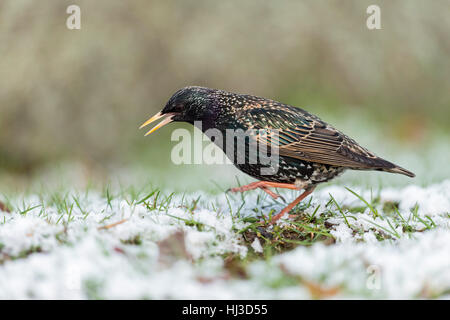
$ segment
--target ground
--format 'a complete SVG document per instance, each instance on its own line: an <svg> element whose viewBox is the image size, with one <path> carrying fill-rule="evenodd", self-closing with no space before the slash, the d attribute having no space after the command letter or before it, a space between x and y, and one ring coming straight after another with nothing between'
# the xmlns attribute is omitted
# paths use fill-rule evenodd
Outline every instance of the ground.
<svg viewBox="0 0 450 320"><path fill-rule="evenodd" d="M53 192L36 192L23 196L3 194L0 199L0 298L27 299L96 299L133 298L164 299L261 299L349 298L450 298L450 181L445 179L441 182L420 186L413 185L376 190L330 185L320 188L295 209L296 218L282 221L270 227L259 226L257 217L263 214L268 220L284 206L283 200L273 200L260 190L237 194L199 192L187 193L172 193L147 186L139 190L132 187L75 190L70 188ZM287 199L294 199L295 192L278 190Z"/></svg>

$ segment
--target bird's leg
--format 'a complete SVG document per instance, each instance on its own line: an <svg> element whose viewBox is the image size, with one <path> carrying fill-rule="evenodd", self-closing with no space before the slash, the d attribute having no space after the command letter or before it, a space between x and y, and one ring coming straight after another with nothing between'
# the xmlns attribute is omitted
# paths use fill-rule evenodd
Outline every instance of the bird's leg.
<svg viewBox="0 0 450 320"><path fill-rule="evenodd" d="M283 197L282 196L277 194L266 187L260 187L260 188L274 199L277 200L275 199L282 198L284 202L285 201Z"/></svg>
<svg viewBox="0 0 450 320"><path fill-rule="evenodd" d="M308 187L310 188L306 188L304 192L291 203L287 206L279 213L273 217L272 218L270 224L272 224L274 223L281 218L287 213L289 212L298 204L305 198L309 195L314 191L315 187Z"/></svg>
<svg viewBox="0 0 450 320"><path fill-rule="evenodd" d="M253 190L259 188L260 188L267 193L273 198L276 199L282 196L278 195L269 189L270 187L281 188L293 189L297 190L298 188L293 184L284 183L280 183L265 181L257 181L241 187L238 187L229 189L229 191L234 192L243 192Z"/></svg>

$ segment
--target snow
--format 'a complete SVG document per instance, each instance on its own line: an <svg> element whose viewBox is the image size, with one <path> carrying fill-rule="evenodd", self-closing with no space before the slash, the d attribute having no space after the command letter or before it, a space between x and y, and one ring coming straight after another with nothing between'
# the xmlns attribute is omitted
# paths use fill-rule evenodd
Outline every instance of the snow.
<svg viewBox="0 0 450 320"><path fill-rule="evenodd" d="M450 239L449 230L439 229L435 231L422 234L416 239L402 241L393 246L380 243L362 243L358 244L342 243L328 247L319 244L312 250L300 247L293 251L282 255L276 258L277 263L281 264L291 273L317 281L321 281L325 285L343 286L348 294L359 296L360 293L376 298L400 299L420 297L424 289L437 293L450 289L450 254L446 245ZM371 281L368 274L380 277L380 286L371 290L367 285L367 281ZM378 270L378 274L372 274L371 269ZM304 261L300 265L299 261Z"/></svg>
<svg viewBox="0 0 450 320"><path fill-rule="evenodd" d="M255 238L251 245L251 246L255 252L260 253L264 252L263 251L263 247L262 247L260 242L258 238Z"/></svg>
<svg viewBox="0 0 450 320"><path fill-rule="evenodd" d="M249 225L239 217L256 216L255 211L267 213L271 210L280 210L284 204L273 200L260 191L247 192L243 203L240 195L226 194L214 195L198 192L187 195L176 194L165 204L163 195L155 207L151 198L148 205L131 201L121 194L109 201L100 193L93 190L87 192L67 191L65 199L66 208L38 195L31 195L8 199L17 209L10 212L0 212L0 299L134 299L206 299L300 299L314 297L319 292L329 298L416 298L443 297L450 291L450 179L424 187L412 185L401 188L385 188L378 192L366 189L351 189L368 200L379 195L381 201L375 206L380 216L375 216L368 208L361 212L345 212L345 217L338 213L325 219L331 225L330 232L335 238L336 244L316 243L310 247L298 246L293 250L278 254L269 259L249 260L246 278L233 277L225 265L224 256L232 254L245 259L250 249L259 254L263 252L263 245L257 237L247 245L239 231ZM318 189L311 198L311 206L304 211L311 215L319 205L324 209L332 195L341 208L363 206L360 199L343 187L334 185ZM398 203L398 211L408 224L421 232L408 233L400 226L391 227L388 212L383 212L383 204L388 201ZM428 229L417 217L436 224ZM292 198L293 192L287 192L282 195L287 199ZM379 241L376 236L387 235L386 241ZM194 209L190 205L200 197ZM326 210L318 210L317 215L323 215ZM411 210L418 204L417 213ZM81 210L73 199L78 199ZM279 221L281 226L290 221Z"/></svg>

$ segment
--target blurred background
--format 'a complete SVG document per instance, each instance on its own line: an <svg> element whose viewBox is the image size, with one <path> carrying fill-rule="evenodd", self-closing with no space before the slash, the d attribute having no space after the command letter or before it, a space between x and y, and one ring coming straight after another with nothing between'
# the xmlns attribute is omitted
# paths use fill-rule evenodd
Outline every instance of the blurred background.
<svg viewBox="0 0 450 320"><path fill-rule="evenodd" d="M304 108L331 123L376 153L419 173L418 181L427 182L449 177L450 97L450 1L371 1L263 1L237 0L223 1L191 0L169 1L105 0L89 1L39 0L1 0L0 8L0 186L26 186L30 180L46 181L55 172L70 173L83 184L92 179L108 180L115 176L146 178L173 188L195 187L214 179L229 178L238 172L202 166L175 166L170 162L171 130L188 125L172 124L146 138L138 128L143 121L160 110L175 90L188 85L200 85L262 96ZM381 30L368 30L366 7L375 3L381 7ZM81 7L81 30L68 30L66 9L71 3ZM389 175L377 173L376 179L383 179ZM412 183L408 179L401 177L401 183Z"/></svg>

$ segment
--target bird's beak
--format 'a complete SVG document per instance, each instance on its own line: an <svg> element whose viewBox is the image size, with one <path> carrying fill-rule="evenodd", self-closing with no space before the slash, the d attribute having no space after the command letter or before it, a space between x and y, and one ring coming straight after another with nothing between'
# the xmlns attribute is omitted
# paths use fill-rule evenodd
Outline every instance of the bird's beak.
<svg viewBox="0 0 450 320"><path fill-rule="evenodd" d="M144 135L146 136L157 130L167 124L173 121L172 118L173 118L175 114L171 113L163 114L160 112L157 113L157 114L152 117L140 126L140 130L141 129L151 123L161 118L166 117L166 118L157 125L150 130Z"/></svg>

